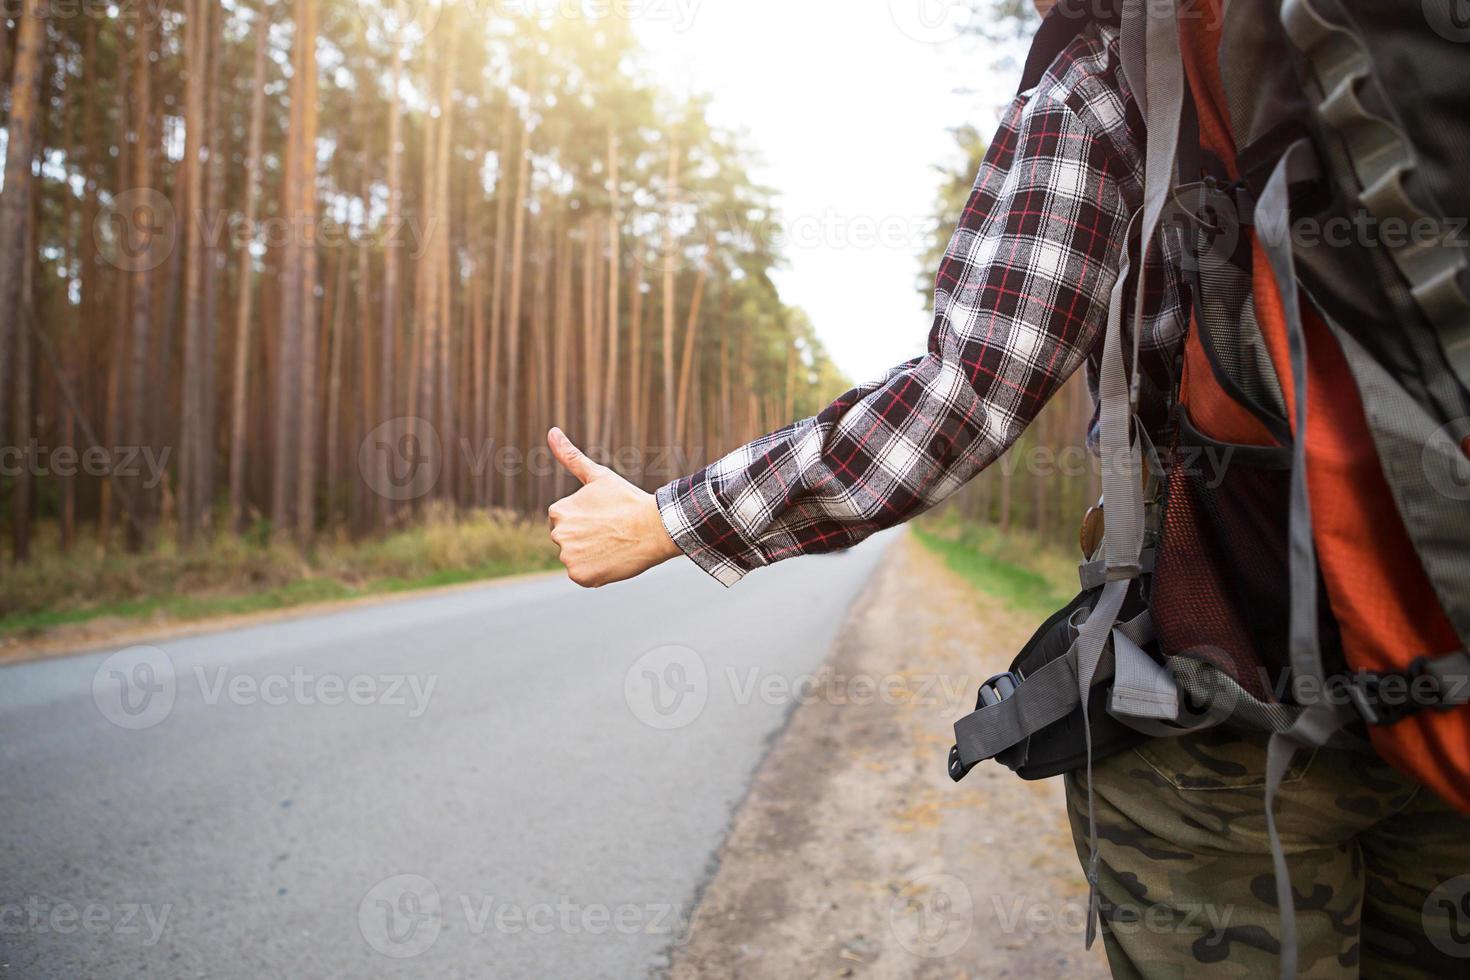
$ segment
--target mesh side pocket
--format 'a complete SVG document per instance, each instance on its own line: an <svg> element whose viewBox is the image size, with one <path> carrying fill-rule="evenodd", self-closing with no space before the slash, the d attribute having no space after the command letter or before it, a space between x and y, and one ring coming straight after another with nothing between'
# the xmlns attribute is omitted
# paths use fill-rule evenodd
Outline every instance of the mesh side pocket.
<svg viewBox="0 0 1470 980"><path fill-rule="evenodd" d="M1205 660L1227 673L1250 695L1262 701L1275 701L1274 686L1288 660L1289 585L1287 543L1291 457L1290 449L1224 444L1201 434L1181 412L1177 439L1170 456L1160 542L1151 598L1152 615L1164 654Z"/></svg>

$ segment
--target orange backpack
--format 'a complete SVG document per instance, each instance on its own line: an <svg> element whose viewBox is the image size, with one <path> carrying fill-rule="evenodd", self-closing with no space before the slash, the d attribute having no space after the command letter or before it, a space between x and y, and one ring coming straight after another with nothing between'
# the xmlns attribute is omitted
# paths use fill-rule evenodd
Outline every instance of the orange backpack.
<svg viewBox="0 0 1470 980"><path fill-rule="evenodd" d="M1007 672L982 684L976 711L956 723L948 770L957 781L977 762L994 758L1030 779L1087 766L1143 736L1177 735L1226 722L1269 731L1266 804L1282 919L1283 976L1296 971L1293 896L1274 821L1274 796L1296 748L1371 743L1386 760L1470 813L1470 332L1470 250L1457 215L1470 215L1470 119L1462 109L1470 48L1454 35L1448 0L1409 6L1352 0L1060 0L1039 32L1026 72L1033 76L1089 18L1118 23L1124 76L1146 123L1144 191L1109 309L1098 384L1105 522L1101 543L1082 566L1083 594L1041 628ZM1148 250L1171 238L1193 301L1165 458L1160 465L1140 424L1125 351L1125 317L1132 317L1134 375ZM1093 897L1087 942L1095 937L1097 847L1089 798Z"/></svg>
<svg viewBox="0 0 1470 980"><path fill-rule="evenodd" d="M1196 312L1186 345L1180 397L1189 432L1265 454L1268 467L1295 456L1307 496L1292 514L1287 468L1270 477L1229 466L1215 497L1258 491L1256 501L1207 507L1190 477L1170 480L1154 597L1155 622L1165 650L1211 645L1242 653L1239 624L1274 617L1294 657L1311 656L1309 626L1317 635L1318 665L1274 661L1271 649L1254 651L1256 663L1292 668L1295 700L1344 698L1382 756L1462 810L1470 811L1470 718L1464 649L1470 633L1470 431L1465 336L1470 327L1464 239L1456 240L1426 168L1451 163L1462 178L1463 158L1425 162L1417 131L1390 114L1410 92L1422 126L1435 108L1446 110L1436 125L1467 132L1462 103L1470 52L1436 33L1419 10L1312 0L1207 2L1177 22L1205 178L1214 188L1212 255L1195 250ZM1256 587L1280 598L1228 611L1235 624L1203 638L1200 611L1187 608L1203 591L1229 595L1243 573L1259 576ZM1291 623L1290 606L1319 591L1326 600L1316 621ZM1241 295L1251 298L1254 324L1211 330L1239 312ZM1389 234L1397 225L1434 231L1398 248ZM1269 363L1243 358L1252 325ZM1255 532L1232 520L1243 506L1257 508ZM1292 568L1291 537L1301 523L1310 528ZM1414 77L1385 78L1379 65L1414 66ZM1277 385L1276 412L1250 393ZM1340 682L1333 692L1321 692L1340 653ZM1272 175L1288 199L1265 197ZM1284 202L1290 213L1263 213Z"/></svg>

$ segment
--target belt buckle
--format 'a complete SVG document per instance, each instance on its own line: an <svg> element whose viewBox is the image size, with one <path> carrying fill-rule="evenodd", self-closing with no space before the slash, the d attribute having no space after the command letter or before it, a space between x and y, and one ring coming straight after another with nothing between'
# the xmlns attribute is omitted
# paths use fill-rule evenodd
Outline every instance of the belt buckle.
<svg viewBox="0 0 1470 980"><path fill-rule="evenodd" d="M977 710L981 708L991 706L1004 700L1013 694L1020 682L1016 675L1010 671L1005 671L992 676L980 685L976 706Z"/></svg>

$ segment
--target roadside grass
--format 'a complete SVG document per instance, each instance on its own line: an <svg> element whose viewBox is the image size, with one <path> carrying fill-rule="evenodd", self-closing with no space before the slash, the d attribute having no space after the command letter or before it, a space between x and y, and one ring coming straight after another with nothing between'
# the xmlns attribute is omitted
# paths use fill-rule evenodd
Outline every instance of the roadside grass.
<svg viewBox="0 0 1470 980"><path fill-rule="evenodd" d="M1017 611L1045 616L1067 604L1077 593L1077 559L1065 548L1049 542L1042 542L1027 532L1013 532L1005 536L992 526L971 522L944 513L922 519L914 526L914 533L920 542L943 558L948 567L977 589L1002 601Z"/></svg>
<svg viewBox="0 0 1470 980"><path fill-rule="evenodd" d="M419 522L379 538L354 540L344 535L322 540L309 556L288 543L272 542L264 528L241 536L221 534L188 549L180 549L167 526L156 529L152 549L134 556L119 548L102 549L96 540L81 539L69 554L59 551L52 527L40 527L32 561L0 570L0 639L30 640L61 628L100 619L128 621L186 621L280 609L312 603L451 585L555 567L557 554L542 525L502 512L480 511L457 515L447 509L430 509Z"/></svg>

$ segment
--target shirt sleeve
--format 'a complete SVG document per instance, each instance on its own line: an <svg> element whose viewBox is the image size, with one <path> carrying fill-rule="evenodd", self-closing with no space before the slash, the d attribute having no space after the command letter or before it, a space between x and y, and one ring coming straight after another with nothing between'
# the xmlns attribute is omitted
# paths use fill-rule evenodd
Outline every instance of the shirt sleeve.
<svg viewBox="0 0 1470 980"><path fill-rule="evenodd" d="M850 547L872 533L908 520L944 499L1004 452L1083 361L1101 335L1131 207L1136 206L1138 161L1119 157L1117 133L1101 132L1096 98L1083 102L1037 90L1012 102L987 153L937 275L933 322L926 353L894 369L882 380L848 391L819 414L757 439L692 475L673 481L656 493L663 523L682 551L720 582L729 586L751 570L784 558ZM1121 98L1114 114L1123 126Z"/></svg>

